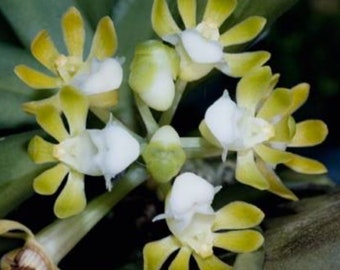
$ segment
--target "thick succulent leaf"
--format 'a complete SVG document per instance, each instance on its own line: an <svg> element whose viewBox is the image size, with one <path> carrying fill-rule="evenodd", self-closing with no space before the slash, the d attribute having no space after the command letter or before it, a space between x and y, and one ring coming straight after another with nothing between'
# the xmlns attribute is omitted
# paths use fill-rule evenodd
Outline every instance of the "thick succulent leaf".
<svg viewBox="0 0 340 270"><path fill-rule="evenodd" d="M214 233L214 246L234 252L238 253L249 252L254 251L261 247L264 241L263 236L258 232L254 230L242 230L238 231L232 231L220 233Z"/></svg>
<svg viewBox="0 0 340 270"><path fill-rule="evenodd" d="M102 0L98 1L88 0L73 0L73 2L77 4L82 13L83 17L87 19L91 24L91 25L94 30L99 20L105 16L110 16L111 14L112 9L116 1L117 0Z"/></svg>
<svg viewBox="0 0 340 270"><path fill-rule="evenodd" d="M28 141L35 135L41 132L26 132L19 134L10 136L3 138L0 142L0 199L0 217L4 217L8 213L26 199L33 194L32 182L34 177L41 173L46 166L39 166L33 163L27 153L27 149Z"/></svg>
<svg viewBox="0 0 340 270"><path fill-rule="evenodd" d="M170 236L154 242L151 242L145 245L143 250L144 264L144 269L153 270L160 270L163 264L170 255L173 252L180 247L178 241L172 236Z"/></svg>
<svg viewBox="0 0 340 270"><path fill-rule="evenodd" d="M32 57L23 50L9 45L0 43L0 54L4 57L0 57L0 130L6 129L13 128L34 123L34 118L23 112L21 108L21 104L30 100L35 97L35 92L27 87L24 83L19 80L13 71L14 67L17 63L23 63L28 64L35 61L33 57Z"/></svg>
<svg viewBox="0 0 340 270"><path fill-rule="evenodd" d="M224 230L233 229L244 229L253 227L259 225L262 221L264 217L264 213L260 209L255 206L248 203L243 202L239 201L235 201L226 205L216 212L216 217L212 229L215 231L226 229Z"/></svg>
<svg viewBox="0 0 340 270"><path fill-rule="evenodd" d="M60 51L67 52L64 44L60 19L70 6L74 6L74 2L69 0L60 0L53 2L53 7L51 6L51 2L43 0L29 0L25 1L17 0L4 0L0 2L0 9L13 28L21 42L28 50L32 41L39 31L46 29ZM86 28L86 32L91 33L91 29L88 23L85 23ZM91 38L92 34L88 36Z"/></svg>
<svg viewBox="0 0 340 270"><path fill-rule="evenodd" d="M340 214L339 210L340 206L340 195L339 191L335 192L331 188L331 193L287 204L280 204L280 210L291 214L268 220L265 233L266 245L266 259L263 269L277 270L286 269L306 269L310 270L329 269L340 269L340 256L339 252L340 246Z"/></svg>

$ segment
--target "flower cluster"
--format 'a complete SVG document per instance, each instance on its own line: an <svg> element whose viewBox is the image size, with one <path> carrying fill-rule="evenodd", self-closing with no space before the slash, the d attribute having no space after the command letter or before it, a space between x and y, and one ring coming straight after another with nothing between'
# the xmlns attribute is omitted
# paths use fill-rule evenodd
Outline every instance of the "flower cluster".
<svg viewBox="0 0 340 270"><path fill-rule="evenodd" d="M76 8L72 7L63 15L62 24L64 39L69 55L60 54L49 36L48 32L44 30L38 33L31 46L32 53L37 60L51 72L54 76L47 75L24 65L20 65L15 68L15 72L26 84L35 89L58 89L57 93L48 99L26 103L24 108L35 116L38 123L46 132L56 140L57 144L51 143L39 136L35 136L30 142L28 151L34 162L39 163L57 163L56 165L37 176L34 180L33 187L38 194L49 195L54 194L62 184L63 180L67 176L66 182L54 205L54 213L60 218L66 218L79 213L84 210L86 203L84 176L105 176L106 188L110 191L112 187L111 180L124 170L140 156L140 145L136 138L121 124L111 117L102 130L96 129L86 129L88 112L91 107L109 108L117 103L117 89L122 81L122 68L119 59L112 58L117 48L117 38L113 23L108 16L100 20L93 38L91 50L87 59L83 62L83 55L85 39L84 21ZM63 117L68 122L64 123Z"/></svg>
<svg viewBox="0 0 340 270"><path fill-rule="evenodd" d="M148 243L143 250L145 269L162 269L173 253L169 269L189 269L189 260L194 260L199 269L232 269L231 262L225 262L215 254L216 247L232 255L256 251L265 242L259 227L264 218L264 213L254 205L239 201L230 202L216 212L212 206L214 196L223 186L214 186L198 175L181 169L188 159L210 156L222 157L222 162L226 161L229 152L236 152L235 180L260 190L266 190L287 199L298 200L296 196L281 180L275 171L277 165L282 164L300 173L319 174L327 171L324 165L317 161L286 151L289 147L304 147L317 145L325 139L328 133L327 126L321 120L307 120L297 123L292 115L307 99L310 85L302 83L290 88L276 87L279 78L266 63L271 56L267 51L245 52L234 52L238 45L244 45L257 38L265 28L266 18L259 16L251 16L233 25L226 24L237 6L237 0L208 0L200 20L198 14L196 0L176 0L181 23L177 23L171 13L166 0L154 0L151 15L152 27L161 40L147 40L136 47L129 68L129 74L123 74L122 58L113 57L118 45L114 24L108 16L100 20L95 31L90 52L87 58L83 59L85 37L84 22L78 10L72 6L62 18L63 37L69 55L60 54L46 30L38 33L31 46L32 55L52 74L47 74L24 65L16 66L15 71L19 78L34 89L55 89L56 93L48 99L30 102L24 105L24 109L35 116L39 125L55 142L36 136L29 143L28 152L35 163L55 164L33 180L33 188L38 194L51 195L61 189L54 206L56 217L66 218L80 213L86 207L85 176L103 176L109 191L115 187L111 180L122 174L135 161L142 163L143 171L156 189L166 194L164 213L155 217L154 221L164 219L172 235L160 240ZM200 134L196 137L181 137L179 132L170 123L188 83L201 79L215 69L237 80L235 101L231 99L228 90L208 108L198 128ZM119 120L111 110L118 100L118 91L123 79L126 75L139 115L135 118L143 121L142 125L129 129ZM101 129L90 129L87 121L89 111L98 108L111 115Z"/></svg>

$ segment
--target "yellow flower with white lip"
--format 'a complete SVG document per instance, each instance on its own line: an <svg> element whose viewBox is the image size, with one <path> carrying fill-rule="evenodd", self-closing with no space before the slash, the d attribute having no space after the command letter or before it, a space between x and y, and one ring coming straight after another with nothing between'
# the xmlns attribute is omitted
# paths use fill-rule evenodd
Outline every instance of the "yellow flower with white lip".
<svg viewBox="0 0 340 270"><path fill-rule="evenodd" d="M267 190L285 198L293 200L298 199L282 182L279 177L275 174L274 169L277 164L283 164L300 173L313 174L325 173L327 169L320 162L285 151L287 147L302 147L311 146L321 143L326 137L328 133L326 124L319 120L308 120L296 123L292 115L307 99L309 92L309 85L304 83L299 84L291 89L283 88L274 88L278 81L279 75L272 75L270 67L261 67L245 75L238 83L236 93L236 103L231 100L227 92L213 104L209 107L199 128L203 137L213 144L223 149L223 160L229 150L237 152L236 179L243 183L262 190Z"/></svg>
<svg viewBox="0 0 340 270"><path fill-rule="evenodd" d="M221 248L234 253L239 253L250 252L258 249L262 245L264 240L262 235L258 231L251 229L262 222L264 215L261 210L250 204L237 201L228 204L216 212L214 210L211 205L215 194L221 188L213 186L204 179L192 173L187 172L178 176L175 180L172 189L167 197L165 204L165 213L160 215L154 219L157 220L165 218L167 224L173 235L154 242L149 243L145 246L143 251L144 257L144 269L149 270L159 270L171 254L177 253L170 265L168 269L189 269L189 261L192 255L200 269L232 269L232 267L215 256L213 251L213 247Z"/></svg>
<svg viewBox="0 0 340 270"><path fill-rule="evenodd" d="M68 56L60 53L51 39L46 29L39 32L31 44L31 52L36 59L54 75L49 75L36 70L24 65L19 65L15 67L15 72L20 79L33 89L54 89L69 85L78 88L81 92L89 97L90 106L103 107L107 107L115 105L118 97L117 91L122 81L123 72L120 61L111 57L115 54L117 47L117 41L116 32L112 21L109 17L105 17L100 20L93 38L91 50L86 60L83 60L85 37L85 31L83 19L79 11L72 6L62 17L62 25L64 42L68 51Z"/></svg>
<svg viewBox="0 0 340 270"><path fill-rule="evenodd" d="M237 0L207 0L205 11L201 22L197 23L196 13L197 5L196 0L177 0L178 9L185 28L184 30L180 29L173 18L169 10L166 0L154 0L152 12L152 24L155 31L162 39L174 45L181 59L179 77L185 81L193 81L201 78L210 72L214 67L226 74L233 77L241 77L255 67L261 66L269 59L270 54L264 51L237 53L232 53L224 52L228 47L249 42L258 36L263 29L266 22L264 17L256 16L252 16L235 25L221 33L219 31L221 26L233 12L237 5Z"/></svg>
<svg viewBox="0 0 340 270"><path fill-rule="evenodd" d="M88 101L82 94L72 87L63 87L60 91L59 97L60 107L66 118L69 127L69 131L66 129L59 111L53 106L49 104L37 107L36 116L37 121L46 132L58 141L58 144L53 144L38 136L34 137L29 144L28 151L34 162L39 163L55 162L57 164L36 177L33 184L34 189L37 193L45 195L50 195L55 193L61 184L66 175L68 175L66 184L55 202L54 209L55 214L60 218L65 218L79 213L86 207L86 199L84 187L84 175L99 176L104 175L106 182L106 186L110 191L111 187L111 179L124 170L137 159L140 153L140 147L138 141L127 131L119 124L110 120L104 129L100 130L96 129L86 129L86 121L88 109Z"/></svg>

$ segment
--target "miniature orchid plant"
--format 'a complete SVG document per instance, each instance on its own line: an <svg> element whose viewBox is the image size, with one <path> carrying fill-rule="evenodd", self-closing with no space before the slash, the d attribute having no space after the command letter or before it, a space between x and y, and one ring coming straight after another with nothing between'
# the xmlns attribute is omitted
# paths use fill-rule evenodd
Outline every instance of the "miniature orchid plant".
<svg viewBox="0 0 340 270"><path fill-rule="evenodd" d="M171 235L146 244L143 250L144 270L173 269L191 269L192 263L200 269L231 269L237 254L248 253L261 249L265 240L260 227L265 215L260 208L248 202L224 200L226 204L215 211L214 197L224 186L215 186L196 173L184 170L184 166L189 160L217 157L221 163L234 156L228 154L235 152L235 180L256 189L268 191L289 200L299 199L275 172L277 165L282 164L300 173L323 174L328 170L318 161L289 152L286 148L314 146L324 141L328 132L326 124L320 120L307 120L297 123L292 115L307 99L310 85L302 83L290 88L276 87L279 78L266 63L271 53L264 51L232 51L235 46L248 44L262 34L267 21L265 17L252 15L232 25L227 24L239 4L236 0L207 0L202 14L198 17L198 2L194 0L177 0L177 16L171 14L168 3L164 0L154 0L151 11L152 28L159 38L142 41L136 47L129 63L123 62L124 55L115 57L119 41L112 19L106 16L100 20L94 34L89 54L85 60L85 23L80 11L74 7L69 8L61 19L63 38L68 54L60 53L46 30L41 30L31 42L31 53L45 69L46 73L18 63L14 73L32 89L55 89L48 98L26 102L23 106L24 110L33 116L45 134L32 137L28 146L28 154L34 162L49 167L32 178L35 193L46 195L58 193L53 210L58 220L54 226L84 218L87 213L95 216L94 221L86 230L90 230L111 208L131 190L145 182L164 200L164 211L153 218L153 222L165 222ZM186 137L173 125L172 119L187 87L190 82L204 80L214 70L237 81L235 102L231 97L233 89L225 90L220 98L209 105L194 137ZM115 115L115 106L119 100L117 92L129 90L141 124L136 128L131 128ZM104 179L107 192L87 207L86 184L88 176ZM2 220L8 228L3 233L18 228L34 240L32 232L24 226ZM58 251L56 247L54 252L50 252L44 269L54 269L59 260L53 259ZM98 108L105 111L108 117L101 117ZM24 261L19 261L21 267L31 267ZM225 257L216 252L216 248L223 250ZM125 80L129 88L120 89ZM9 266L8 255L2 264ZM94 215L96 206L100 214ZM97 125L93 125L93 117Z"/></svg>

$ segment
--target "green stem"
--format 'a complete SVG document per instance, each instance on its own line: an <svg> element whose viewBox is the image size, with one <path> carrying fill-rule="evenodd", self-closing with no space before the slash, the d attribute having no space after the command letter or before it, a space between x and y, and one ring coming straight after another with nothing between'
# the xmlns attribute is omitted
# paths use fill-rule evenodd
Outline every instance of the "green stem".
<svg viewBox="0 0 340 270"><path fill-rule="evenodd" d="M145 127L147 131L147 136L150 137L159 127L153 116L151 111L149 107L136 95L135 94L135 99L138 110L140 114L145 125Z"/></svg>
<svg viewBox="0 0 340 270"><path fill-rule="evenodd" d="M130 168L121 180L115 185L111 191L104 194L91 201L83 212L76 216L66 219L58 220L46 227L36 235L36 240L43 246L46 253L53 261L57 265L64 256L95 226L110 210L114 206L131 191L145 181L147 177L146 171L141 167L135 166Z"/></svg>
<svg viewBox="0 0 340 270"><path fill-rule="evenodd" d="M185 81L179 80L176 82L175 89L175 95L174 100L171 106L168 110L163 113L159 121L159 125L161 126L170 124L174 115L176 111L182 96L187 84L187 82Z"/></svg>
<svg viewBox="0 0 340 270"><path fill-rule="evenodd" d="M221 155L222 151L221 149L214 146L202 138L198 137L181 137L180 140L181 140L181 144L185 151L187 156L187 158L202 158L213 157Z"/></svg>

